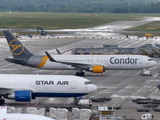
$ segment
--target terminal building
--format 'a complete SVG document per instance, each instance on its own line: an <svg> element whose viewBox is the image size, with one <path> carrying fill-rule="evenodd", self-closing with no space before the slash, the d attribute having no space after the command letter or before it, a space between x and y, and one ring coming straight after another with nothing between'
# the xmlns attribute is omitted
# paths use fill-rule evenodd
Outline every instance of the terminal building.
<svg viewBox="0 0 160 120"><path fill-rule="evenodd" d="M94 47L88 48L75 48L72 52L72 54L77 55L84 54L82 55L87 54L95 54L97 55L100 54L98 55L109 54L107 55L112 54L129 54L146 55L150 57L160 57L160 44L156 44L154 45L150 44L146 44L142 46L134 48L135 47L131 48L122 48L117 46L119 45L115 44L109 44L107 45L103 45L103 47L97 48L92 48Z"/></svg>

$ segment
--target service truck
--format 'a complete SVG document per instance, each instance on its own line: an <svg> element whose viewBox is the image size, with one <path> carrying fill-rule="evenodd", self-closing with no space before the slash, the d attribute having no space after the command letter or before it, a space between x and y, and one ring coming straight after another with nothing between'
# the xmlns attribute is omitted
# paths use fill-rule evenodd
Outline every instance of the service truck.
<svg viewBox="0 0 160 120"><path fill-rule="evenodd" d="M140 74L140 75L145 76L152 76L152 72L148 70L144 69L143 69L141 73Z"/></svg>
<svg viewBox="0 0 160 120"><path fill-rule="evenodd" d="M141 120L153 120L153 114L147 113L145 115L144 113L141 117Z"/></svg>

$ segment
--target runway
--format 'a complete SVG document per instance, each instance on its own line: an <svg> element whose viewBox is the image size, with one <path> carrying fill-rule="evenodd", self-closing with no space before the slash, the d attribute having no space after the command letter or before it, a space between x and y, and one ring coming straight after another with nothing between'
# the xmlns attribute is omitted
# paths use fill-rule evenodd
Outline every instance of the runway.
<svg viewBox="0 0 160 120"><path fill-rule="evenodd" d="M122 110L116 115L122 116L127 113L129 115L135 114L139 119L140 114L136 112L136 109L141 106L132 102L131 99L138 98L147 98L160 99L160 92L156 86L160 83L160 79L158 77L158 72L157 68L160 64L159 58L154 58L158 65L149 69L152 72L153 76L142 76L138 74L142 71L136 70L108 70L101 74L86 72L84 77L90 80L94 84L98 86L98 90L84 97L85 98L93 98L106 97L112 98L112 100L107 102L94 102L92 106L105 105L111 106L113 104L122 106ZM54 37L49 37L45 36L45 37L38 38L38 36L33 36L33 39L26 36L22 36L19 39L32 53L37 54L45 54L44 51L48 51L51 54L56 54L55 48L57 48L65 54L70 54L72 49L76 48L85 47L101 47L105 44L117 44L121 47L137 47L146 44L155 44L160 43L160 37L145 39L140 39L135 36L130 36L130 39L126 38L125 35L121 35L117 33L111 35L103 32L102 34L98 33L98 35L93 34L91 35L86 35L76 33L76 34L57 35ZM74 70L45 70L17 65L8 62L3 59L12 55L11 54L9 48L5 38L1 37L0 40L0 48L1 46L0 53L0 72L4 74L49 74L56 75L54 74L67 75L73 75L77 72ZM30 103L36 103L38 106L53 105L69 104L73 102L73 98L38 98ZM16 103L12 100L6 100L6 105L22 106L26 106L26 103ZM160 115L152 111L152 113L156 116L157 120Z"/></svg>

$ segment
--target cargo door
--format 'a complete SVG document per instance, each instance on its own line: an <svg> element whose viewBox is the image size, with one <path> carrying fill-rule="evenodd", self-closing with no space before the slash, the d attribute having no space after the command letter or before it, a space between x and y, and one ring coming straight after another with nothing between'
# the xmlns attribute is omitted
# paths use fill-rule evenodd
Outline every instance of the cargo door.
<svg viewBox="0 0 160 120"><path fill-rule="evenodd" d="M71 82L71 89L75 89L76 87L76 83L73 79Z"/></svg>

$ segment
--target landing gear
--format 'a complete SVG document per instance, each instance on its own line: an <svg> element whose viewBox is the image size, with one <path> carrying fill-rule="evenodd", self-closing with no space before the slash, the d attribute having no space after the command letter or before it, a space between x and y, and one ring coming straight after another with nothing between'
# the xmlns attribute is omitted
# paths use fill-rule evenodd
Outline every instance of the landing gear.
<svg viewBox="0 0 160 120"><path fill-rule="evenodd" d="M78 72L74 74L77 76L84 76L85 74L85 73L81 71L84 71L80 68L78 68Z"/></svg>
<svg viewBox="0 0 160 120"><path fill-rule="evenodd" d="M2 105L6 102L5 101L4 99L0 99L0 105Z"/></svg>
<svg viewBox="0 0 160 120"><path fill-rule="evenodd" d="M74 100L73 104L76 105L77 105L78 101L79 100L75 97L74 96Z"/></svg>
<svg viewBox="0 0 160 120"><path fill-rule="evenodd" d="M77 96L79 97L74 97L74 99L73 104L76 105L77 105L79 101L82 97L83 96Z"/></svg>
<svg viewBox="0 0 160 120"><path fill-rule="evenodd" d="M78 72L74 74L77 76L84 76L86 74L83 72Z"/></svg>

